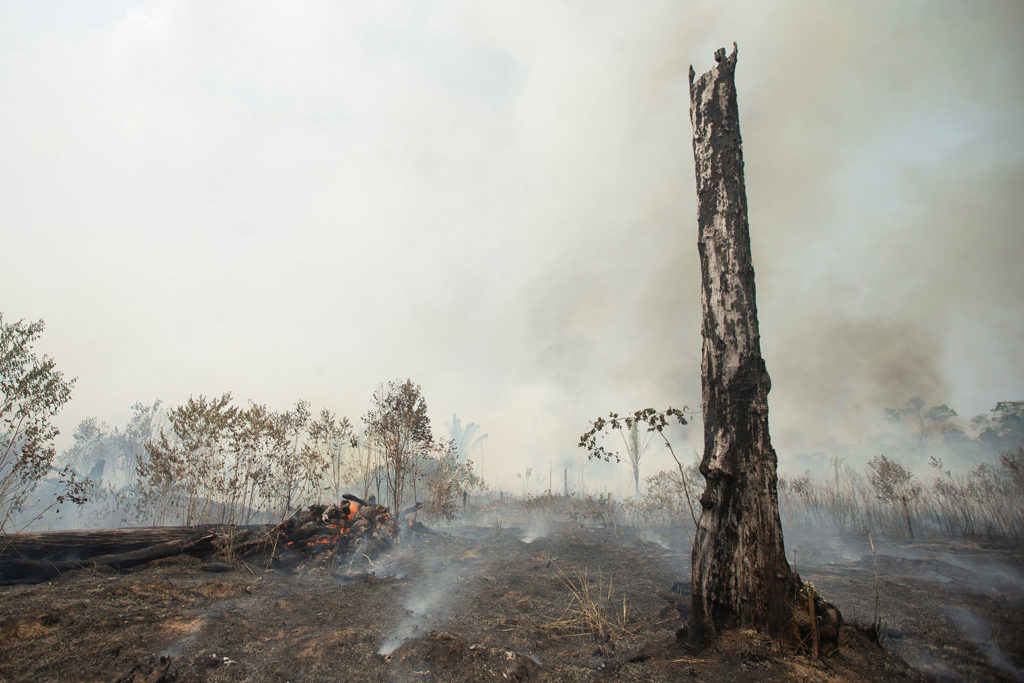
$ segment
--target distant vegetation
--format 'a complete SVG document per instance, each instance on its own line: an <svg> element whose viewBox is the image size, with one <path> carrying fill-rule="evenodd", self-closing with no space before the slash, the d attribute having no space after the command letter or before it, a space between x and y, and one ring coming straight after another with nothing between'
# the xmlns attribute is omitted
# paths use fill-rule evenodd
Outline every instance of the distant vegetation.
<svg viewBox="0 0 1024 683"><path fill-rule="evenodd" d="M813 531L848 531L903 536L1024 535L1024 401L1000 401L989 414L975 416L965 425L947 405L930 406L915 396L884 413L897 426L899 434L868 443L888 446L912 459L928 458L927 468L911 468L896 456L881 454L870 457L863 470L852 467L845 458L833 453L830 471L813 475L809 472L779 479L780 512L785 529ZM699 498L705 485L696 459L686 467L675 457L676 470L664 470L646 478L643 492L615 503L601 496L585 504L569 505L563 514L590 519L596 523L696 526ZM663 432L664 415L647 410L621 416L615 413L595 420L579 442L592 459L628 461L636 481L639 457L646 443L636 438L637 433L656 433L672 448ZM600 444L601 435L619 433L626 457ZM967 470L949 467L937 453L948 453L962 461L982 462ZM557 504L553 501L544 501L545 507ZM646 418L658 417L652 424Z"/></svg>
<svg viewBox="0 0 1024 683"><path fill-rule="evenodd" d="M482 489L482 483L473 473L473 462L460 457L454 441L433 437L421 388L410 380L380 386L363 421L365 428L358 434L349 420L324 409L314 417L307 402L299 400L287 411L277 411L253 401L244 407L235 405L229 392L215 398L191 397L181 406L168 407L160 402L134 404L128 424L122 429L88 417L75 428L73 445L59 457L69 472L83 480L80 493L85 505L48 521L67 526L238 524L275 522L310 504L338 500L345 490L398 508L414 502L424 502L424 514L433 519L452 518L461 507L463 493ZM48 509L47 500L58 480L42 477L36 504L20 511L22 524Z"/></svg>
<svg viewBox="0 0 1024 683"><path fill-rule="evenodd" d="M37 521L37 527L274 522L311 503L337 500L347 490L398 508L419 501L430 519L452 519L468 505L479 512L497 509L469 456L488 436L456 415L445 426L450 439L434 436L421 387L408 379L380 385L358 425L324 408L317 413L302 399L283 412L255 402L237 406L231 395L191 397L179 406L136 402L126 425L113 427L91 416L74 428L72 445L58 456L52 442L58 431L50 421L69 399L75 382L58 372L54 359L33 352L44 323L8 322L0 315L0 530L10 532ZM866 442L875 452L861 468L834 452L828 470L779 479L780 514L786 530L847 531L906 536L951 535L1024 536L1024 401L1000 401L991 412L965 421L946 405L930 405L916 397L885 411L899 433ZM519 474L523 509L581 524L694 527L704 484L696 459L687 464L678 459L667 436L669 424L686 425L682 410L648 410L596 419L579 441L593 459L627 461L635 494L621 499L571 490L564 471L560 491L531 491L531 466ZM640 462L652 438L668 447L677 467L640 479ZM602 441L614 432L624 448L624 458ZM957 467L943 460L947 457L972 467Z"/></svg>
<svg viewBox="0 0 1024 683"><path fill-rule="evenodd" d="M841 463L838 470L817 478L809 474L779 479L779 506L784 529L788 532L873 534L894 537L1024 536L1024 448L1019 447L967 472L957 473L945 468L940 460L935 459L931 476L916 476L890 457L879 456L871 460L862 472ZM644 490L638 495L618 499L605 493L590 494L573 491L568 495L556 495L552 492L526 496L518 503L535 524L559 520L569 524L636 527L679 527L691 535L704 483L696 460L681 470L664 470L645 478Z"/></svg>
<svg viewBox="0 0 1024 683"><path fill-rule="evenodd" d="M897 428L897 434L867 442L876 454L868 458L864 470L851 466L847 458L835 453L831 456L828 474L805 473L779 480L780 508L784 524L789 529L873 531L893 535L1024 535L1024 401L999 401L991 411L964 421L947 405L930 405L914 396L897 407L884 410L887 417Z"/></svg>
<svg viewBox="0 0 1024 683"><path fill-rule="evenodd" d="M919 477L911 473L895 460L882 455L869 460L866 474L846 466L841 466L835 477L816 478L808 474L780 480L780 510L786 529L878 532L890 535L915 536L944 535L948 536L981 535L1024 536L1024 448L1018 446L1015 450L1002 452L995 461L983 463L966 472L952 472L937 458L932 458L932 476Z"/></svg>

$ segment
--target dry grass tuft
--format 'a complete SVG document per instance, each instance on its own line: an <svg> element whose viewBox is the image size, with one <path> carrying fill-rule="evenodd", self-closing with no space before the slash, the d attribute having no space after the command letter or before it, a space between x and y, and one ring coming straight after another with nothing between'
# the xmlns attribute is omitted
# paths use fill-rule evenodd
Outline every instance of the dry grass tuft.
<svg viewBox="0 0 1024 683"><path fill-rule="evenodd" d="M610 574L606 582L600 569L595 582L589 574L588 568L566 571L549 557L547 563L560 583L565 587L569 595L569 603L558 618L542 624L543 628L561 631L573 636L591 636L604 641L614 636L634 636L637 629L628 627L627 600L623 595L620 610L618 602L613 599L614 589L614 577Z"/></svg>

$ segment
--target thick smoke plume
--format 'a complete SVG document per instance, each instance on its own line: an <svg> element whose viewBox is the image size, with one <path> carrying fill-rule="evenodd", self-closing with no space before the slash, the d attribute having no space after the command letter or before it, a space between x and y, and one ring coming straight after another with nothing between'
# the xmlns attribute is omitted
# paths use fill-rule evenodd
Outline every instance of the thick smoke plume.
<svg viewBox="0 0 1024 683"><path fill-rule="evenodd" d="M411 7L315 4L285 14L273 2L230 6L153 0L128 6L76 7L56 18L41 5L9 5L0 11L0 143L7 161L0 170L5 262L0 274L6 316L47 319L46 349L79 385L62 419L65 435L86 415L123 424L127 405L157 396L173 405L193 394L227 391L282 407L301 397L355 418L379 381L408 376L422 384L435 416L463 413L490 433L482 473L509 489L522 467L570 458L588 419L607 411L699 403L698 269L686 71L706 67L715 48L737 41L748 56L737 75L763 348L774 387L770 400L774 441L782 459L876 432L883 409L915 394L972 415L1018 395L1024 374L1021 268L1024 159L1019 113L1024 103L1021 3L988 3L983 12L962 3L646 3L640 8L609 2L499 6L421 2ZM671 464L660 452L645 464L647 474Z"/></svg>

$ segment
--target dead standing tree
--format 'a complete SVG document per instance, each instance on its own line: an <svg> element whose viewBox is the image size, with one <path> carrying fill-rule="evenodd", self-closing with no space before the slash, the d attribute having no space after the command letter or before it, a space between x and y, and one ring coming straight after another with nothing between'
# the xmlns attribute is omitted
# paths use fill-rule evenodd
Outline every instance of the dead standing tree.
<svg viewBox="0 0 1024 683"><path fill-rule="evenodd" d="M700 469L707 482L701 501L702 511L692 552L692 611L689 633L695 643L704 643L722 629L749 626L789 640L797 631L796 599L802 584L785 557L777 494L777 458L769 437L767 396L771 383L761 355L746 202L742 151L734 75L738 50L728 56L722 48L715 53L717 65L694 82L694 70L690 69L691 116L698 202L699 249L702 283L702 401L705 447Z"/></svg>

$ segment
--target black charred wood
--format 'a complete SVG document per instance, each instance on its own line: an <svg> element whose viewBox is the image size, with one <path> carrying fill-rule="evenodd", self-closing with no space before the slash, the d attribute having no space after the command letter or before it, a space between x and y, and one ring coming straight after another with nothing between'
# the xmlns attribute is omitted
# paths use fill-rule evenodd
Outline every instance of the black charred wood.
<svg viewBox="0 0 1024 683"><path fill-rule="evenodd" d="M147 563L154 560L181 554L204 556L211 554L215 549L214 541L218 535L213 532L205 532L186 541L177 540L153 545L148 547L124 553L103 555L98 555L82 561L56 561L12 559L0 562L0 585L24 583L36 583L52 579L66 572L81 569L102 569L122 571Z"/></svg>
<svg viewBox="0 0 1024 683"><path fill-rule="evenodd" d="M176 541L187 541L196 536L199 531L211 530L213 527L142 527L140 528L58 531L0 535L0 563L10 559L37 560L84 560L94 556L124 553L149 547L161 543Z"/></svg>
<svg viewBox="0 0 1024 683"><path fill-rule="evenodd" d="M321 531L322 531L323 527L313 522L306 522L301 526L293 530L287 534L288 541L295 542L311 537Z"/></svg>
<svg viewBox="0 0 1024 683"><path fill-rule="evenodd" d="M161 683L175 680L175 676L170 671L171 661L170 657L154 655L138 663L122 676L115 679L113 683Z"/></svg>
<svg viewBox="0 0 1024 683"><path fill-rule="evenodd" d="M416 504L407 508L401 512L399 516L402 517L415 513L423 508L423 502L417 502Z"/></svg>

